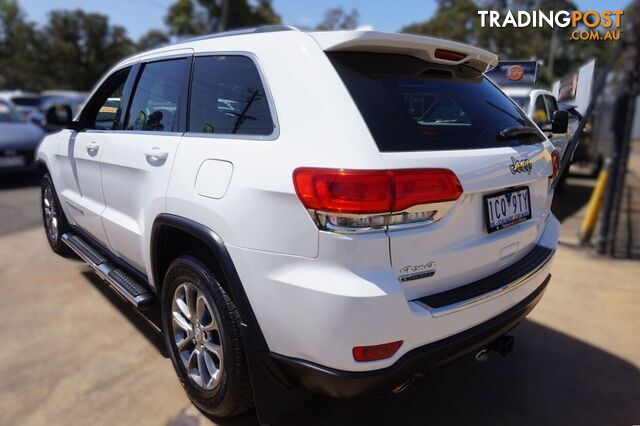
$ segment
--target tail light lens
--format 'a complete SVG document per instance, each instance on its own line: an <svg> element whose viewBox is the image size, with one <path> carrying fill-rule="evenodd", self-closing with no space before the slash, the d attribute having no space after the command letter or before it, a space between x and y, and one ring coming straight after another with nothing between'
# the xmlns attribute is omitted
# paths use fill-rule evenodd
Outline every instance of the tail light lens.
<svg viewBox="0 0 640 426"><path fill-rule="evenodd" d="M294 183L298 197L307 208L329 212L351 213L355 214L366 213L382 213L390 211L390 203L393 197L391 190L391 177L389 171L349 171L329 169L309 168L301 168L294 171Z"/></svg>
<svg viewBox="0 0 640 426"><path fill-rule="evenodd" d="M368 346L358 346L354 347L352 352L355 361L362 362L381 360L389 358L395 354L401 346L403 342L402 340L383 344Z"/></svg>
<svg viewBox="0 0 640 426"><path fill-rule="evenodd" d="M558 150L554 150L551 154L552 170L552 174L549 179L553 179L557 177L559 173L560 169L560 154Z"/></svg>
<svg viewBox="0 0 640 426"><path fill-rule="evenodd" d="M459 198L463 190L457 177L452 171L445 169L360 170L323 169L319 168L300 168L294 171L293 178L296 192L303 204L315 217L317 223L326 228L340 228L347 233L349 227L357 231L364 228L368 230L405 223L431 220L437 212L427 207L434 204L452 202ZM406 210L416 206L425 206L425 209L416 209Z"/></svg>

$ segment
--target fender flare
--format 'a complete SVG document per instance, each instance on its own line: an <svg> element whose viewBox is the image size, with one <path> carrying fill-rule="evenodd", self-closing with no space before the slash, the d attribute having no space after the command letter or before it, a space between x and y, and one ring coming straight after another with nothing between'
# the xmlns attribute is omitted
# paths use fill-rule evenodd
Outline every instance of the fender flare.
<svg viewBox="0 0 640 426"><path fill-rule="evenodd" d="M150 253L152 267L151 274L155 283L159 282L156 254L160 242L158 237L160 229L164 226L172 227L187 233L200 240L214 253L224 279L232 298L238 309L242 320L242 335L258 418L261 424L271 424L281 419L299 407L308 402L310 395L304 390L293 387L275 364L268 346L243 287L236 269L223 241L214 231L203 225L189 219L179 216L165 213L160 215L155 219L152 229Z"/></svg>
<svg viewBox="0 0 640 426"><path fill-rule="evenodd" d="M227 285L232 298L238 309L244 325L248 330L259 351L269 351L268 346L260 328L236 269L223 241L216 232L201 224L180 216L165 213L157 216L153 224L150 244L151 274L154 283L161 283L163 278L159 276L159 266L156 259L160 242L158 237L160 229L165 226L171 227L187 233L203 242L214 254L219 265L223 280Z"/></svg>

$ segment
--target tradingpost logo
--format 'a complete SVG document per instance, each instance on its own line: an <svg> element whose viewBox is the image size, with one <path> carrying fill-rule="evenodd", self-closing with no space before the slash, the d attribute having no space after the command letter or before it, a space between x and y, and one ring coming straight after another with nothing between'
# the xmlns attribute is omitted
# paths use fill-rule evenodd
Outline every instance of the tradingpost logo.
<svg viewBox="0 0 640 426"><path fill-rule="evenodd" d="M613 10L597 11L593 10L581 11L576 10L544 11L539 10L529 11L509 11L505 14L492 10L478 10L481 28L503 28L507 27L520 28L532 27L537 28L547 27L572 28L570 35L570 40L595 41L619 41L623 32L622 23L623 10Z"/></svg>

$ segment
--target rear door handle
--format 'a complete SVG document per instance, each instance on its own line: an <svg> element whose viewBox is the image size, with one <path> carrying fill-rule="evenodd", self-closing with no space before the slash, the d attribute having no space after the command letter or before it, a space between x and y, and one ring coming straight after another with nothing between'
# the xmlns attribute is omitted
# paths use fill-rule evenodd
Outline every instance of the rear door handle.
<svg viewBox="0 0 640 426"><path fill-rule="evenodd" d="M88 143L86 147L87 151L90 155L94 155L98 152L99 148L99 144L97 142L93 141L89 143Z"/></svg>
<svg viewBox="0 0 640 426"><path fill-rule="evenodd" d="M166 160L168 157L168 152L166 151L161 151L158 147L154 147L151 149L147 150L144 154L148 159L156 161L161 160Z"/></svg>

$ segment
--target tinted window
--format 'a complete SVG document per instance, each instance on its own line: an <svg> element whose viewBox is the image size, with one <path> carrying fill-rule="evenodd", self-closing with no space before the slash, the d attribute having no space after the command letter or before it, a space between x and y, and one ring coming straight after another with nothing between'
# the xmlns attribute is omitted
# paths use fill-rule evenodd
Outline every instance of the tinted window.
<svg viewBox="0 0 640 426"><path fill-rule="evenodd" d="M354 52L332 52L327 54L343 80L360 111L380 150L388 152L397 151L469 149L516 145L524 141L520 140L503 141L498 138L499 132L509 127L530 125L530 121L512 102L478 71L468 66L451 67L433 64L408 55ZM525 141L529 143L543 140L541 135Z"/></svg>
<svg viewBox="0 0 640 426"><path fill-rule="evenodd" d="M545 103L543 99L543 95L539 95L536 99L534 109L533 119L538 125L543 124L549 121L548 117Z"/></svg>
<svg viewBox="0 0 640 426"><path fill-rule="evenodd" d="M85 120L87 128L102 130L111 130L116 128L122 111L121 99L123 88L129 73L130 69L129 68L118 71L108 78L89 101L83 113L83 120Z"/></svg>
<svg viewBox="0 0 640 426"><path fill-rule="evenodd" d="M14 97L11 99L14 104L20 106L30 106L34 107L39 105L40 101L40 97L29 97L23 96L25 97Z"/></svg>
<svg viewBox="0 0 640 426"><path fill-rule="evenodd" d="M178 130L178 109L187 62L186 58L148 63L144 67L134 90L131 104L127 117L125 129L130 130L169 132Z"/></svg>
<svg viewBox="0 0 640 426"><path fill-rule="evenodd" d="M545 100L547 107L548 112L549 110L549 117L552 118L554 114L558 109L558 105L554 97L547 95L545 95Z"/></svg>
<svg viewBox="0 0 640 426"><path fill-rule="evenodd" d="M243 56L208 56L196 58L194 66L188 129L190 132L253 135L268 135L273 132L274 126L269 108L267 97L258 72L252 60Z"/></svg>
<svg viewBox="0 0 640 426"><path fill-rule="evenodd" d="M527 96L511 96L512 100L518 104L525 112L528 110L529 106L529 97Z"/></svg>
<svg viewBox="0 0 640 426"><path fill-rule="evenodd" d="M114 129L121 112L122 105L121 104L122 94L125 82L126 81L122 81L106 98L101 104L95 119L95 124L94 128L98 129L107 130Z"/></svg>

